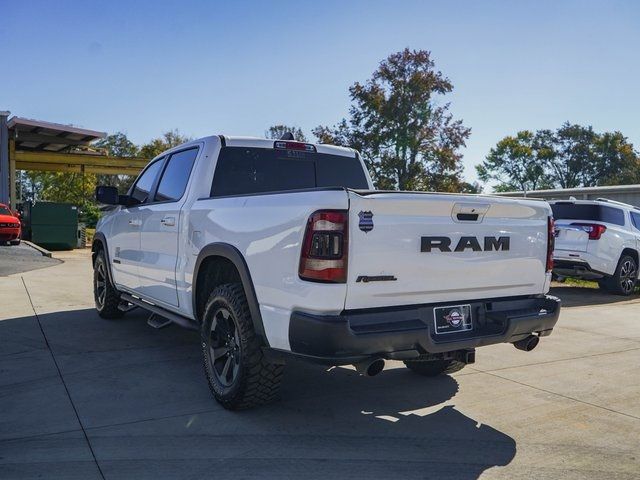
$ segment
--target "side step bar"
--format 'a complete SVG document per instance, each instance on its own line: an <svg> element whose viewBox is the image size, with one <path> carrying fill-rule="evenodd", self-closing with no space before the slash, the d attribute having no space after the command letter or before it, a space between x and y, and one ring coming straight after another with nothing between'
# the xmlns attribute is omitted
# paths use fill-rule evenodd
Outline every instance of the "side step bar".
<svg viewBox="0 0 640 480"><path fill-rule="evenodd" d="M118 310L119 310L125 313L130 311L136 308L138 308L138 306L130 303L126 301L122 301L118 306Z"/></svg>
<svg viewBox="0 0 640 480"><path fill-rule="evenodd" d="M180 315L171 312L126 293L121 293L121 299L159 316L165 318L182 327L192 330L199 330L196 322Z"/></svg>

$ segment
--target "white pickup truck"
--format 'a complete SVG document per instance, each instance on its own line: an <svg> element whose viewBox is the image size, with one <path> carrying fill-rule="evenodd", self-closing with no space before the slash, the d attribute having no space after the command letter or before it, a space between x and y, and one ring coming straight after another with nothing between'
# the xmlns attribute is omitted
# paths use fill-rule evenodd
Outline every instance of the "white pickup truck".
<svg viewBox="0 0 640 480"><path fill-rule="evenodd" d="M161 318L200 329L205 371L214 397L227 408L240 409L267 402L276 396L286 358L292 355L328 365L353 365L366 376L382 371L385 359L402 360L409 369L426 376L451 373L474 361L476 347L506 342L528 352L542 337L550 334L559 316L560 301L548 295L553 264L553 222L547 202L476 195L441 194L374 190L365 166L354 149L279 140L211 136L173 148L152 160L125 196L112 187L97 187L97 201L116 206L99 221L93 247L95 305L101 317L113 319L138 306Z"/></svg>

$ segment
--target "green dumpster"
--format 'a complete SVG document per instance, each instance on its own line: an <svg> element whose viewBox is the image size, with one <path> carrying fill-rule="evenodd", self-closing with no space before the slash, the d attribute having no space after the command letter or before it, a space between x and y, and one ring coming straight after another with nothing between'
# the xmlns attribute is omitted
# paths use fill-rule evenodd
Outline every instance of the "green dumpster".
<svg viewBox="0 0 640 480"><path fill-rule="evenodd" d="M78 217L78 209L75 205L63 203L45 202L38 202L31 205L29 215L31 235L31 241L49 250L69 250L77 247Z"/></svg>

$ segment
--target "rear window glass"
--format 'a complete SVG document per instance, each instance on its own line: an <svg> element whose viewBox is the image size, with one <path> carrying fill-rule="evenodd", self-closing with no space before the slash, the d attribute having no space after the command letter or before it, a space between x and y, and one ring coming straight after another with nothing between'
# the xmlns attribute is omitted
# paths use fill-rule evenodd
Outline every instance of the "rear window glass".
<svg viewBox="0 0 640 480"><path fill-rule="evenodd" d="M565 219L572 220L596 221L620 225L625 225L624 212L620 209L604 205L592 204L556 203L551 205L554 217L554 219L559 220Z"/></svg>
<svg viewBox="0 0 640 480"><path fill-rule="evenodd" d="M631 218L633 224L636 229L640 230L640 213L630 212Z"/></svg>
<svg viewBox="0 0 640 480"><path fill-rule="evenodd" d="M221 151L214 176L211 192L212 197L282 191L323 187L346 187L356 189L369 189L367 181L359 160L353 157L287 150L238 147L224 147Z"/></svg>

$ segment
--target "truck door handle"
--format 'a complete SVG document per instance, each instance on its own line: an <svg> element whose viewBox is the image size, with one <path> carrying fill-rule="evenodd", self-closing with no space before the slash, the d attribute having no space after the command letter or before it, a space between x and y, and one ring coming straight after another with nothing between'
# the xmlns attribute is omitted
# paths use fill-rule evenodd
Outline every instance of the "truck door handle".
<svg viewBox="0 0 640 480"><path fill-rule="evenodd" d="M170 217L165 217L161 219L161 224L165 226L175 226L175 217L169 216Z"/></svg>
<svg viewBox="0 0 640 480"><path fill-rule="evenodd" d="M128 222L130 226L141 226L142 222L140 219L130 219Z"/></svg>

